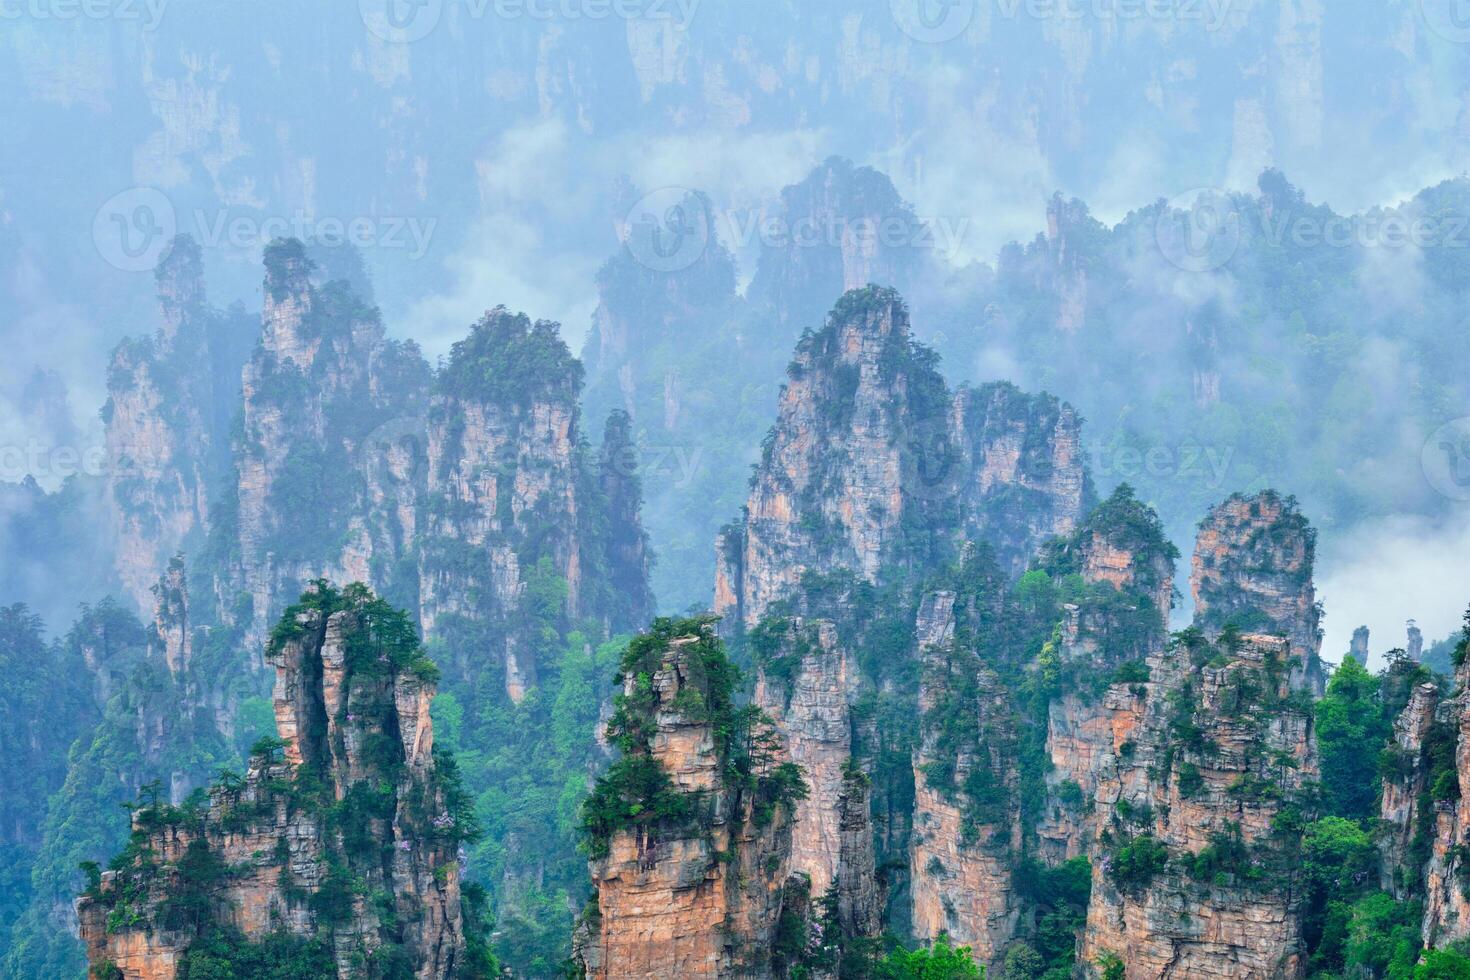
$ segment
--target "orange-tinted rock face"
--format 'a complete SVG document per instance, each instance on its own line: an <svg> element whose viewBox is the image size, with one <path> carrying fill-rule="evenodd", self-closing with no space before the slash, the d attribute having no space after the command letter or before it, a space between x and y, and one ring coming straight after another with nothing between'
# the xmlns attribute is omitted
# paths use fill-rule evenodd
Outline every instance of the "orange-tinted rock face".
<svg viewBox="0 0 1470 980"><path fill-rule="evenodd" d="M1125 698L1118 685L1104 701L1104 711L1131 730L1126 754L1121 747L1097 771L1110 774L1098 783L1098 837L1093 852L1093 891L1080 958L1094 963L1110 955L1122 958L1129 978L1300 976L1304 968L1298 891L1272 840L1272 821L1282 804L1318 776L1311 715L1294 696L1286 640L1249 634L1235 652L1204 650L1211 662L1196 666L1183 646L1150 659L1151 679ZM1145 881L1120 881L1112 871L1117 850L1147 835L1163 846L1170 861ZM1209 850L1219 855L1205 872L1187 873L1180 864Z"/></svg>
<svg viewBox="0 0 1470 980"><path fill-rule="evenodd" d="M133 816L138 855L125 869L103 873L100 886L80 899L77 910L91 963L115 965L126 980L169 980L198 933L214 925L232 927L254 941L276 930L328 940L341 978L358 975L357 961L390 944L401 948L416 978L449 978L463 958L455 815L448 812L432 755L433 738L428 709L433 687L409 671L348 666L343 655L354 636L367 627L360 611L352 607L326 615L314 608L299 613L295 635L270 651L277 670L276 707L279 733L288 741L280 762L256 754L245 778L212 787L206 807L194 812L161 806L142 808ZM390 812L367 821L349 846L329 820L328 809L346 798L385 793ZM394 914L385 917L382 903L353 899L330 919L315 899L341 871L384 895ZM182 893L202 893L206 913L170 923L169 900ZM228 874L210 875L190 868L228 867Z"/></svg>
<svg viewBox="0 0 1470 980"><path fill-rule="evenodd" d="M791 870L808 878L812 897L820 898L835 886L838 890L838 917L845 928L859 935L879 932L882 900L876 876L868 781L852 756L853 728L852 707L860 690L857 666L838 638L836 627L828 621L798 622L793 623L777 656L796 659L797 665L791 677L777 680L763 670L758 677L754 701L769 715L783 742L786 756L802 768L809 787L809 797L797 802L793 816Z"/></svg>
<svg viewBox="0 0 1470 980"><path fill-rule="evenodd" d="M1281 635L1290 639L1292 656L1300 662L1295 668L1305 688L1320 697L1326 681L1319 659L1321 642L1320 615L1312 579L1315 550L1315 532L1298 511L1294 501L1269 491L1250 497L1236 495L1215 508L1200 526L1190 582L1196 605L1196 623L1212 635L1232 621L1243 630Z"/></svg>
<svg viewBox="0 0 1470 980"><path fill-rule="evenodd" d="M915 799L910 861L913 930L917 937L931 941L946 933L958 943L971 947L976 960L996 968L1017 927L1021 910L1012 882L1012 852L1019 844L1019 814L1009 805L976 830L967 819L957 793L932 787L927 767L933 762L937 732L924 728L914 760ZM986 734L977 756L962 755L955 762L954 785L964 785L971 769L988 769L995 784L1006 787L1004 796L1014 801L1017 776L1009 697L992 671L977 666L961 651L953 650L955 596L944 591L925 598L915 631L924 668L919 705L921 716L928 713L950 684L953 671L970 670L977 672L979 728Z"/></svg>
<svg viewBox="0 0 1470 980"><path fill-rule="evenodd" d="M649 753L680 791L701 794L701 814L692 824L677 828L643 825L613 833L605 854L590 863L596 893L595 909L582 918L574 953L589 977L598 980L661 980L668 977L728 978L770 976L772 950L787 884L791 847L790 812L780 805L764 820L757 818L751 796L728 784L710 722L686 716L679 696L696 683L687 651L693 637L670 642L652 679L654 731L649 741ZM629 676L624 693L632 696L637 680Z"/></svg>

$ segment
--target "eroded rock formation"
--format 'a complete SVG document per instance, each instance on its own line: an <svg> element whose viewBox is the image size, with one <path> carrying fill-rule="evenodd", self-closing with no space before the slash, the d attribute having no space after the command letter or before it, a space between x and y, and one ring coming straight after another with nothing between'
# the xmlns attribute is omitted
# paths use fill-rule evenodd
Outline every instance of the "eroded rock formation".
<svg viewBox="0 0 1470 980"><path fill-rule="evenodd" d="M313 265L300 242L280 239L266 248L262 337L243 373L243 434L235 453L239 558L225 573L250 595L250 644L262 644L266 629L287 602L315 577L366 582L390 595L413 595L414 584L401 581L405 554L414 533L413 508L422 460L412 458L422 444L401 439L423 415L430 372L414 343L388 341L376 309L367 306L344 282L314 283Z"/></svg>
<svg viewBox="0 0 1470 980"><path fill-rule="evenodd" d="M600 781L585 813L591 836L591 871L596 894L579 927L575 955L589 977L597 980L678 977L759 977L772 975L772 958L784 901L806 900L805 881L788 878L791 849L791 803L801 795L798 771L771 750L762 718L734 708L731 670L709 622L659 620L653 632L635 640L623 662L624 689L609 731L624 755Z"/></svg>
<svg viewBox="0 0 1470 980"><path fill-rule="evenodd" d="M1275 817L1319 777L1311 703L1315 679L1300 667L1303 653L1315 657L1316 620L1310 580L1310 530L1295 519L1282 530L1283 515L1292 513L1272 494L1253 499L1234 497L1202 525L1195 560L1195 588L1202 625L1148 655L1146 674L1108 688L1096 721L1052 745L1079 759L1090 752L1093 761L1072 771L1094 776L1093 892L1079 959L1092 964L1121 961L1129 978L1182 977L1302 976L1305 968L1295 840L1275 825ZM1284 635L1240 632L1235 615L1276 614L1264 624Z"/></svg>
<svg viewBox="0 0 1470 980"><path fill-rule="evenodd" d="M1081 518L1087 492L1077 416L1070 408L1044 396L1026 396L1006 384L951 393L936 370L932 353L911 340L906 307L892 290L869 288L845 294L822 329L803 337L790 367L776 422L758 465L743 522L726 531L718 544L715 611L746 625L756 625L773 603L795 593L804 574L846 570L871 583L908 569L935 567L958 555L962 540L985 540L1016 573L1047 537L1070 532Z"/></svg>
<svg viewBox="0 0 1470 980"><path fill-rule="evenodd" d="M181 235L170 243L156 271L161 324L154 336L125 341L114 350L108 373L108 400L103 410L107 459L106 475L119 578L140 611L152 610L151 587L171 555L202 540L218 485L228 469L228 427L239 393L240 370L254 333L246 317L235 312L223 313L207 305L200 248L190 237Z"/></svg>
<svg viewBox="0 0 1470 980"><path fill-rule="evenodd" d="M409 620L357 585L339 593L321 582L290 610L272 637L268 658L276 669L275 711L282 741L257 746L244 777L232 776L176 806L157 799L134 811L132 843L93 883L78 905L82 936L96 974L140 980L171 979L191 955L226 958L272 935L285 934L301 957L315 957L338 977L358 976L363 969L398 969L420 978L451 978L464 960L457 853L468 812L449 763L435 755L428 706L434 692L434 667L424 658Z"/></svg>
<svg viewBox="0 0 1470 980"><path fill-rule="evenodd" d="M1313 586L1316 534L1300 512L1294 499L1269 491L1253 496L1237 494L1212 510L1200 527L1191 576L1191 586L1196 606L1196 624L1212 637L1229 622L1247 632L1271 633L1289 638L1294 670L1309 692L1319 697L1325 688L1325 674L1319 657L1321 642L1321 612Z"/></svg>

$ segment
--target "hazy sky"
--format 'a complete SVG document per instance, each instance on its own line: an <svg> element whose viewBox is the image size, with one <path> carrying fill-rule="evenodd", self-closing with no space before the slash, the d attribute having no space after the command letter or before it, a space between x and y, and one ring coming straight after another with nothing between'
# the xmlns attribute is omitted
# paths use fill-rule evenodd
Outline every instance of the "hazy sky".
<svg viewBox="0 0 1470 980"><path fill-rule="evenodd" d="M365 254L390 333L419 339L431 356L444 352L482 311L498 304L559 321L578 350L596 301L594 273L612 251L626 189L696 188L737 224L833 153L883 169L924 220L957 228L951 259L991 261L1002 244L1042 232L1051 193L1082 197L1104 221L1198 187L1249 188L1263 167L1280 166L1309 197L1345 212L1398 201L1467 167L1466 72L1470 41L1446 0L1212 0L1125 4L1090 0L870 0L815 4L790 0L376 0L305 7L282 0L0 0L0 128L0 342L0 448L63 441L95 447L108 351L121 338L155 326L148 258L119 247L119 232L156 244L166 228L201 238L214 302L258 307L259 251L271 234L364 224ZM1331 655L1358 620L1397 636L1408 598L1432 638L1456 623L1452 550L1442 533L1409 522L1322 543ZM69 394L69 413L35 409L36 368L53 371ZM748 280L754 249L733 241ZM1385 302L1407 280L1384 276Z"/></svg>

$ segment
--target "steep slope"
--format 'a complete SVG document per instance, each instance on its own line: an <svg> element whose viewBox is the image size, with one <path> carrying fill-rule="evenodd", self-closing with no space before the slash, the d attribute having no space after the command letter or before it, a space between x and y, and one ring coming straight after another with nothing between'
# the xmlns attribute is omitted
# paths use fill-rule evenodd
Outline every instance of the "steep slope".
<svg viewBox="0 0 1470 980"><path fill-rule="evenodd" d="M222 312L207 305L201 249L191 237L179 236L170 243L155 271L161 322L154 336L123 342L114 349L108 372L108 400L102 411L106 432L108 500L116 542L116 566L124 588L141 612L151 609L150 589L167 560L182 549L198 547L206 530L218 487L228 470L229 428L240 396L240 372L257 331L239 311Z"/></svg>
<svg viewBox="0 0 1470 980"><path fill-rule="evenodd" d="M451 760L435 755L429 708L436 670L423 654L410 620L358 585L339 592L318 581L273 631L267 658L276 668L275 712L280 739L263 739L252 752L250 768L175 806L155 798L134 812L131 843L93 882L77 907L93 970L124 978L167 978L188 970L232 967L264 954L317 964L330 975L353 976L362 971L427 978L457 976L465 961L456 850L473 825Z"/></svg>
<svg viewBox="0 0 1470 980"><path fill-rule="evenodd" d="M622 245L598 274L599 303L583 355L588 367L587 410L592 419L620 407L632 416L640 464L651 490L645 520L661 545L654 586L668 609L708 603L707 541L743 497L743 481L769 421L768 411L782 377L786 354L805 329L816 327L843 292L870 284L907 289L928 257L926 231L883 173L832 157L758 213L721 213L705 194L671 188L642 196L623 186L618 229ZM736 293L739 269L724 240L732 235L731 248L756 253L754 279L742 296Z"/></svg>
<svg viewBox="0 0 1470 980"><path fill-rule="evenodd" d="M755 625L775 601L794 592L804 575L846 570L873 584L906 571L936 568L957 557L962 539L983 539L1017 572L1048 536L1069 532L1081 517L1087 492L1076 413L1046 396L1025 396L1003 384L951 394L937 370L934 353L911 340L907 309L894 291L870 287L845 294L821 329L804 336L790 365L776 423L767 439L742 521L723 532L719 543L714 610L741 624Z"/></svg>
<svg viewBox="0 0 1470 980"><path fill-rule="evenodd" d="M599 782L583 809L595 893L579 927L576 957L587 976L595 978L744 977L771 975L784 903L805 899L804 884L786 877L791 848L791 806L807 793L797 767L779 759L761 713L734 705L737 676L708 620L660 621L630 644L621 664L623 690L607 732L621 754Z"/></svg>

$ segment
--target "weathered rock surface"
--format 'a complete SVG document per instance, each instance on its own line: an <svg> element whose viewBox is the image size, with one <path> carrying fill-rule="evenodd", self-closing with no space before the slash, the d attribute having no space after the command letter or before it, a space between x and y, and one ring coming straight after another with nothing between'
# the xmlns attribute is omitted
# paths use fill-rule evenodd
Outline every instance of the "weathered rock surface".
<svg viewBox="0 0 1470 980"><path fill-rule="evenodd" d="M656 819L616 830L590 862L596 896L579 929L574 952L589 977L597 980L680 977L763 977L772 975L772 953L787 887L791 847L791 813L781 804L761 816L759 793L729 781L728 757L710 720L697 709L706 693L702 664L694 654L698 644L714 641L711 635L677 637L663 645L651 674L625 676L624 698L639 699L639 684L648 684L648 703L639 702L639 731L647 724L645 753L668 777L674 791L694 801L695 813L689 820L670 822Z"/></svg>
<svg viewBox="0 0 1470 980"><path fill-rule="evenodd" d="M872 583L906 569L933 567L958 555L963 539L985 540L1016 573L1046 538L1070 532L1082 517L1086 488L1078 419L1072 409L1044 396L1025 396L1007 384L951 393L934 367L932 354L911 340L907 311L895 292L871 287L844 295L822 330L804 336L790 366L775 425L755 475L743 522L725 534L717 547L715 611L748 626L757 623L773 603L794 593L804 574L846 570Z"/></svg>
<svg viewBox="0 0 1470 980"><path fill-rule="evenodd" d="M858 668L840 642L835 625L827 621L807 622L797 619L780 638L780 646L767 657L768 662L786 665L787 676L782 677L765 668L758 673L754 702L764 710L783 737L787 757L801 767L810 788L808 797L796 803L790 869L807 877L813 898L820 898L836 888L839 923L853 935L869 935L880 931L883 899L876 875L869 780L853 756L853 706L859 691Z"/></svg>
<svg viewBox="0 0 1470 980"><path fill-rule="evenodd" d="M1470 936L1470 899L1464 884L1470 874L1470 820L1470 729L1470 660L1462 657L1456 668L1457 693L1437 704L1437 693L1426 685L1417 689L1395 725L1395 749L1389 751L1399 761L1392 778L1385 778L1382 815L1390 831L1385 839L1385 854L1391 858L1400 853L1413 857L1415 835L1427 829L1428 857L1422 869L1403 864L1398 888L1422 880L1424 892L1423 939L1428 946L1441 947ZM1450 787L1430 785L1443 779L1453 782Z"/></svg>
<svg viewBox="0 0 1470 980"><path fill-rule="evenodd" d="M1320 662L1321 614L1313 583L1316 535L1298 509L1295 500L1270 491L1253 496L1235 495L1212 510L1200 527L1191 575L1191 586L1196 606L1196 624L1213 637L1230 621L1244 630L1283 635L1289 639L1292 657L1298 662L1292 667L1310 693L1319 698L1325 689L1325 673Z"/></svg>
<svg viewBox="0 0 1470 980"><path fill-rule="evenodd" d="M977 960L996 968L1017 927L1021 910L1012 882L1012 851L1019 846L1020 821L1010 801L978 824L953 792L932 786L928 767L935 762L935 747L941 733L926 725L914 758L915 799L910 864L913 931L918 938L931 941L943 934L970 948ZM960 754L953 762L953 785L971 785L977 782L1000 787L996 796L1014 802L1017 780L1012 706L995 673L977 665L954 645L956 595L944 591L927 596L915 627L924 671L919 703L920 715L927 715L956 684L956 671L973 672L975 722L982 734L979 755ZM972 770L984 770L977 780Z"/></svg>
<svg viewBox="0 0 1470 980"><path fill-rule="evenodd" d="M251 598L250 645L262 645L267 627L308 582L319 577L363 582L389 594L413 593L415 585L398 580L413 534L420 442L404 438L422 417L430 373L415 344L389 341L377 313L340 281L319 286L311 280L314 267L300 242L284 239L267 247L262 336L243 373L243 436L235 450L239 557L228 573Z"/></svg>
<svg viewBox="0 0 1470 980"><path fill-rule="evenodd" d="M1300 919L1301 892L1292 886L1298 869L1282 858L1271 825L1282 804L1318 776L1310 704L1290 672L1291 647L1283 637L1245 635L1234 650L1184 644L1149 659L1149 682L1114 688L1105 697L1106 727L1116 733L1105 765L1094 770L1117 774L1100 782L1094 800L1100 812L1092 898L1079 959L1094 964L1111 955L1123 960L1128 978L1301 976L1305 968ZM1167 859L1143 879L1120 879L1113 869L1119 851L1142 840L1156 843Z"/></svg>
<svg viewBox="0 0 1470 980"><path fill-rule="evenodd" d="M416 978L451 978L464 959L457 853L458 814L435 757L428 705L435 689L414 642L404 640L407 622L360 590L341 595L319 591L289 613L268 654L277 671L275 702L278 730L287 743L280 759L269 749L255 753L246 776L211 786L206 803L145 806L134 813L132 846L78 903L82 936L94 967L109 963L125 980L165 980L174 976L193 942L210 929L228 928L255 942L275 931L328 942L338 977L358 976L365 962L403 962Z"/></svg>
<svg viewBox="0 0 1470 980"><path fill-rule="evenodd" d="M1437 684L1425 683L1415 688L1406 707L1394 721L1392 743L1387 756L1396 763L1384 772L1380 812L1384 825L1379 844L1383 859L1382 869L1383 887L1401 898L1406 897L1416 883L1420 869L1411 867L1411 848L1422 817L1422 808L1430 802L1424 797L1429 789L1430 761L1425 755L1426 743L1438 724L1441 734L1449 734L1450 719L1436 720L1442 698ZM1454 711L1453 700L1445 714Z"/></svg>
<svg viewBox="0 0 1470 980"><path fill-rule="evenodd" d="M468 339L456 344L429 411L425 521L418 563L420 618L426 633L465 640L452 644L464 658L444 665L457 675L474 676L486 668L501 673L504 693L518 703L536 683L540 667L523 626L529 580L553 574L565 583L566 597L556 615L566 621L591 616L610 630L630 630L652 610L647 581L649 557L638 514L640 488L636 467L628 465L630 438L626 416L614 416L607 428L600 466L587 459L578 406L582 371L559 337L557 325L496 308L475 325ZM534 375L517 373L524 362L538 364ZM590 566L597 576L588 583L584 570Z"/></svg>
<svg viewBox="0 0 1470 980"><path fill-rule="evenodd" d="M153 337L124 341L114 350L108 374L108 400L104 410L108 493L119 578L139 611L152 610L151 587L171 556L203 536L217 484L227 472L228 424L239 394L240 372L252 333L243 317L214 310L206 302L200 247L190 237L181 235L170 244L156 271L161 324Z"/></svg>

